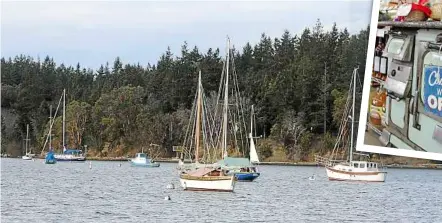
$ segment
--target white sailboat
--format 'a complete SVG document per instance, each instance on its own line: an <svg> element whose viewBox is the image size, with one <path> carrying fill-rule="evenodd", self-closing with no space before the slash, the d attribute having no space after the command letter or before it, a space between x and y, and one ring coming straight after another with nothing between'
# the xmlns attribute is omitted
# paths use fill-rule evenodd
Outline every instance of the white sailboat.
<svg viewBox="0 0 442 223"><path fill-rule="evenodd" d="M31 153L31 151L28 152L28 147L30 139L29 138L29 124L27 124L27 132L25 142L25 155L23 156L22 157L23 160L32 160L35 155Z"/></svg>
<svg viewBox="0 0 442 223"><path fill-rule="evenodd" d="M350 119L351 121L351 130L349 152L349 157L347 161L341 162L337 162L333 160L321 158L325 165L327 175L329 180L344 181L354 181L377 182L385 182L386 176L386 172L381 170L380 166L377 162L359 161L353 160L354 134L354 121L355 103L356 81L358 67L353 71L353 87L352 94L353 92L352 103L352 113L350 117L348 114L349 110L348 108L350 96L347 99L347 103L346 110L344 113L338 138L335 149L339 147L339 142L344 132L344 130L347 124L347 120Z"/></svg>
<svg viewBox="0 0 442 223"><path fill-rule="evenodd" d="M202 134L208 127L203 123L205 119L203 113L205 110L203 107L201 78L201 71L199 71L198 86L196 105L196 116L194 128L195 158L195 164L187 170L182 171L180 175L180 183L184 190L205 191L212 191L233 192L235 184L234 176L227 176L221 168L215 164L200 164L200 148L201 144L200 140L200 136L203 135L202 139L206 141L202 143L203 147L210 147L209 142L211 139ZM206 151L204 155L206 155Z"/></svg>
<svg viewBox="0 0 442 223"><path fill-rule="evenodd" d="M252 164L259 164L260 162L255 146L253 134L252 135L253 129L253 121L254 111L253 106L252 104L251 117L251 123L249 136L250 140L250 149L249 153L250 161Z"/></svg>
<svg viewBox="0 0 442 223"><path fill-rule="evenodd" d="M62 130L62 137L63 153L61 154L56 154L54 155L58 162L59 161L70 161L83 162L86 160L84 155L82 151L77 149L67 149L66 146L66 136L65 138L66 132L66 90L65 88L63 91L63 116L62 125L63 123Z"/></svg>

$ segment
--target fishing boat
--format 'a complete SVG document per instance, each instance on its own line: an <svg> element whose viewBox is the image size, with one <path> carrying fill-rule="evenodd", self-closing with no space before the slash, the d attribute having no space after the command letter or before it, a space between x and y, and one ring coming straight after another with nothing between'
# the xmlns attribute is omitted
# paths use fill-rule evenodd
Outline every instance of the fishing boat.
<svg viewBox="0 0 442 223"><path fill-rule="evenodd" d="M185 146L188 141L190 145L186 148L195 148L194 161L194 165L192 165L187 169L181 169L180 178L180 184L184 190L203 191L209 191L232 192L234 191L235 184L234 175L228 176L223 169L214 163L211 163L210 152L211 150L214 157L221 155L219 149L218 150L214 147L210 137L210 129L207 124L208 115L203 103L203 96L201 80L201 71L199 71L197 93L196 102L193 110L196 114L196 118L192 121L193 113L189 121L189 125L194 127L192 131L193 138L186 135L184 142ZM200 159L200 152L204 154ZM203 136L201 142L200 139L201 135ZM200 163L200 160L205 163Z"/></svg>
<svg viewBox="0 0 442 223"><path fill-rule="evenodd" d="M375 162L363 161L354 160L353 156L354 140L354 125L355 121L354 118L355 108L356 86L356 79L358 74L357 72L358 68L355 68L353 72L353 80L351 84L353 84L352 91L350 90L347 98L346 109L343 116L337 141L332 154L332 159L336 150L341 146L341 142L345 142L344 137L348 123L348 120L351 120L350 147L349 145L349 158L342 161L318 157L316 161L325 165L327 175L329 180L338 181L354 181L377 182L385 182L386 176L387 173L381 169L379 164ZM349 116L350 99L352 98L351 110L352 114ZM357 154L361 156L365 154ZM351 98L351 91L353 95Z"/></svg>
<svg viewBox="0 0 442 223"><path fill-rule="evenodd" d="M22 157L23 160L32 160L35 155L36 154L32 154L30 150L28 153L28 147L30 139L29 138L29 124L27 124L27 133L25 141L25 155L23 156Z"/></svg>
<svg viewBox="0 0 442 223"><path fill-rule="evenodd" d="M155 162L148 157L147 154L142 152L143 153L136 153L135 158L134 158L130 160L132 166L139 167L159 167L160 165L160 164Z"/></svg>
<svg viewBox="0 0 442 223"><path fill-rule="evenodd" d="M62 137L63 153L54 155L58 162L59 161L80 162L84 162L86 159L81 150L75 149L67 149L66 138L66 89L64 89L63 92L63 110L62 131Z"/></svg>

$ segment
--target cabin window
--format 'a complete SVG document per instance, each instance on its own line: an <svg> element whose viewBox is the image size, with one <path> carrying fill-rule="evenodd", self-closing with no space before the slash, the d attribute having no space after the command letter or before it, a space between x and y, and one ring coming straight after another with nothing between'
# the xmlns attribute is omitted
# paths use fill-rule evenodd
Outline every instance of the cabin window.
<svg viewBox="0 0 442 223"><path fill-rule="evenodd" d="M387 52L390 53L398 55L401 53L404 47L405 41L405 39L399 38L393 38L388 45Z"/></svg>
<svg viewBox="0 0 442 223"><path fill-rule="evenodd" d="M422 76L421 83L421 99L424 104L424 111L437 116L442 117L442 54L438 50L426 52L423 57L423 64L421 72Z"/></svg>
<svg viewBox="0 0 442 223"><path fill-rule="evenodd" d="M144 154L139 154L139 157L142 158L146 158L146 155Z"/></svg>
<svg viewBox="0 0 442 223"><path fill-rule="evenodd" d="M354 168L359 168L359 164L357 163L355 163L353 164Z"/></svg>
<svg viewBox="0 0 442 223"><path fill-rule="evenodd" d="M373 168L377 168L377 164L373 164Z"/></svg>
<svg viewBox="0 0 442 223"><path fill-rule="evenodd" d="M361 163L360 166L360 168L365 168L365 164L363 163Z"/></svg>

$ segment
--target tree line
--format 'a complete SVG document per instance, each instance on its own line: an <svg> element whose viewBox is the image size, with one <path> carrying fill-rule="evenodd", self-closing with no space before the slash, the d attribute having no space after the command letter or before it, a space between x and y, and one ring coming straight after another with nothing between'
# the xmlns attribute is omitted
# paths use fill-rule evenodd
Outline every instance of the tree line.
<svg viewBox="0 0 442 223"><path fill-rule="evenodd" d="M173 156L172 147L182 143L197 85L198 69L201 69L204 88L209 95L217 92L223 67L224 53L217 48L210 48L204 53L197 46L191 47L184 41L179 54L174 55L169 47L160 57L156 64L123 64L118 56L112 64L106 63L96 70L82 68L79 63L74 66L62 64L57 65L51 57L47 56L42 61L25 55L19 55L13 58L1 58L2 95L1 99L2 115L2 150L12 154L24 154L22 143L26 135L26 124L30 125L31 144L35 153L39 153L45 141L49 125L50 105L54 114L64 88L67 92L66 125L66 135L69 148L81 148L87 144L89 153L95 156L120 156L134 153L152 144L160 145L164 150L164 156ZM286 31L279 37L273 38L263 33L259 43L253 45L248 43L240 49L232 50L240 92L255 109L257 134L264 137L258 140L257 150L263 158L271 157L275 149L279 148L284 151L287 159L306 160L315 152L326 153L332 149L344 108L353 69L359 64L360 83L363 83L369 30L369 26L355 34L350 34L345 27L340 30L335 23L330 31L325 31L319 19L314 27L305 29L299 36ZM61 148L62 124L61 111L58 112L52 132L54 148ZM357 101L360 106L360 94Z"/></svg>

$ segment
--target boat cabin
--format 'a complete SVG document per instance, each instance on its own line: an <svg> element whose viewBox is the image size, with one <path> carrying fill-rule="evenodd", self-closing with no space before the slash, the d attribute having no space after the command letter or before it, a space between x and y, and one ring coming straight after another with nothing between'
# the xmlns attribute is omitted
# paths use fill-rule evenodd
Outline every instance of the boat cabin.
<svg viewBox="0 0 442 223"><path fill-rule="evenodd" d="M247 173L255 173L257 172L256 167L252 167L254 166L250 167L244 167L240 169L240 172Z"/></svg>
<svg viewBox="0 0 442 223"><path fill-rule="evenodd" d="M68 155L76 155L78 156L83 154L84 153L80 150L72 149L68 149L64 151L63 154Z"/></svg>
<svg viewBox="0 0 442 223"><path fill-rule="evenodd" d="M143 153L136 153L135 158L138 159L148 159L148 158L147 154Z"/></svg>
<svg viewBox="0 0 442 223"><path fill-rule="evenodd" d="M359 161L352 161L351 163L351 167L354 169L361 169L365 170L378 169L378 163L373 162Z"/></svg>
<svg viewBox="0 0 442 223"><path fill-rule="evenodd" d="M202 168L189 172L188 175L196 177L208 177L219 176L223 176L225 175L221 169L219 168L209 168L203 167L205 168Z"/></svg>

